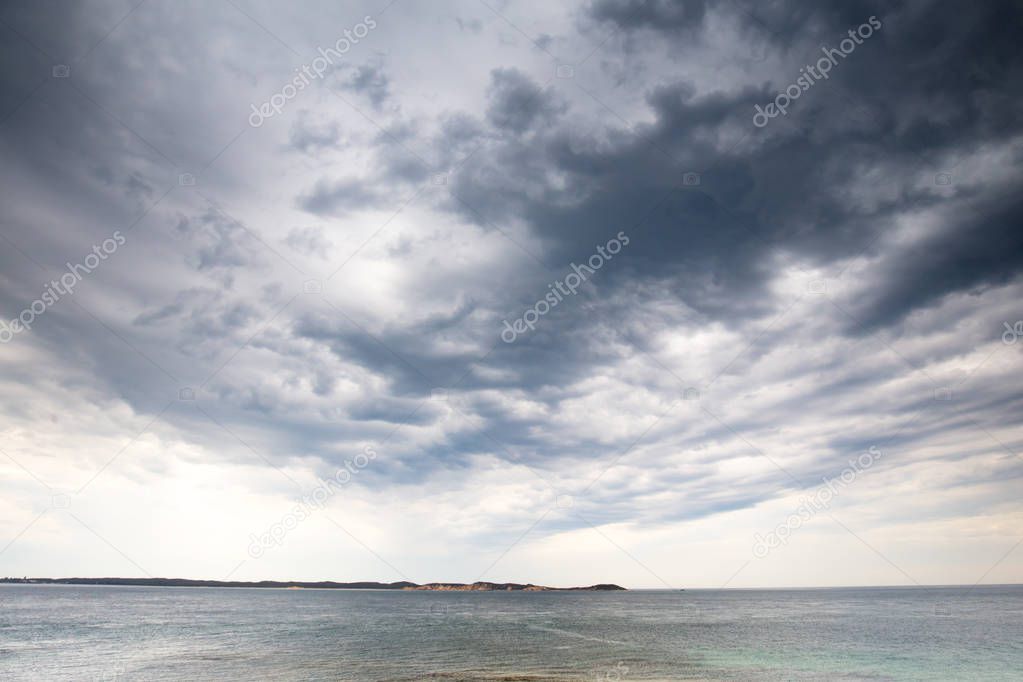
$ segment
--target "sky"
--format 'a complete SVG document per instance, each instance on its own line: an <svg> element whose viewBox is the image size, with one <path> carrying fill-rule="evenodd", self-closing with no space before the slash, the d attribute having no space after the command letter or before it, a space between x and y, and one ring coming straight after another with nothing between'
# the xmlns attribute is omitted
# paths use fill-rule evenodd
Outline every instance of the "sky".
<svg viewBox="0 0 1023 682"><path fill-rule="evenodd" d="M0 7L0 196L0 576L151 576L243 580L515 581L564 586L611 582L632 588L751 587L1010 583L1023 581L1023 392L1023 192L1023 8L1014 2L605 0L557 3L508 0L309 2L132 0L89 3L9 2Z"/></svg>

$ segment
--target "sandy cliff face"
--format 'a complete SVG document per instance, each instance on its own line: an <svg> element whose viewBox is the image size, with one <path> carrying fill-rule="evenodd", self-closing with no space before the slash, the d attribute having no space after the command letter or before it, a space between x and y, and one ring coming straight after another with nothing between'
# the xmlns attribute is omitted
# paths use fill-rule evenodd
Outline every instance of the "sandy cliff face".
<svg viewBox="0 0 1023 682"><path fill-rule="evenodd" d="M432 583L410 587L405 587L406 590L454 591L469 591L522 590L526 589L535 590L540 590L549 589L541 586L513 584L514 583L501 584L485 582L477 582L472 584L450 583Z"/></svg>

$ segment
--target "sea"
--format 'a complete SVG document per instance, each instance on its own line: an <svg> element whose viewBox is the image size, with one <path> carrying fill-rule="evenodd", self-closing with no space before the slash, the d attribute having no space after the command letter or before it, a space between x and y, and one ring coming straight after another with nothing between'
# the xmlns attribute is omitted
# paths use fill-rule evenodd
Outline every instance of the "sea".
<svg viewBox="0 0 1023 682"><path fill-rule="evenodd" d="M636 680L1023 680L1023 586L931 587L593 592L457 592L81 586L0 584L0 680L183 680L507 681Z"/></svg>

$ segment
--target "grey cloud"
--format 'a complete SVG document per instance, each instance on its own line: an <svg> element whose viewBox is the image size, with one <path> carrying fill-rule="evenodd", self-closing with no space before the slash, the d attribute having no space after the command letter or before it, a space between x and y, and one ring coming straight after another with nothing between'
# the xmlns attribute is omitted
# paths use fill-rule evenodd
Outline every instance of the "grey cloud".
<svg viewBox="0 0 1023 682"><path fill-rule="evenodd" d="M299 198L298 203L301 208L307 212L319 215L340 215L373 206L380 200L378 193L368 187L367 181L357 180L343 180L332 182L321 179L311 191Z"/></svg>
<svg viewBox="0 0 1023 682"><path fill-rule="evenodd" d="M210 206L203 214L191 217L180 215L176 229L199 247L190 260L200 270L235 267L247 265L258 251L250 242L244 228L228 217Z"/></svg>
<svg viewBox="0 0 1023 682"><path fill-rule="evenodd" d="M1023 258L1023 204L1015 196L995 198L990 205L966 204L960 214L953 214L948 226L941 232L914 244L903 252L893 253L890 259L893 266L885 271L877 294L858 315L863 325L856 332L870 331L898 322L910 311L936 303L949 293L979 287L1001 285L1020 276Z"/></svg>
<svg viewBox="0 0 1023 682"><path fill-rule="evenodd" d="M564 111L564 107L556 102L552 95L546 92L536 83L525 74L515 69L499 69L492 72L489 93L490 104L487 109L487 118L492 125L520 135L541 121L549 121Z"/></svg>
<svg viewBox="0 0 1023 682"><path fill-rule="evenodd" d="M307 255L323 257L331 251L333 244L326 236L325 230L321 227L316 226L294 227L288 234L284 241L291 247Z"/></svg>
<svg viewBox="0 0 1023 682"><path fill-rule="evenodd" d="M311 120L309 116L301 116L292 124L289 141L292 147L306 153L310 153L337 147L342 139L339 125L335 122L317 121Z"/></svg>
<svg viewBox="0 0 1023 682"><path fill-rule="evenodd" d="M379 110L389 97L390 81L381 66L367 65L361 65L344 81L343 86L368 98L375 109Z"/></svg>
<svg viewBox="0 0 1023 682"><path fill-rule="evenodd" d="M894 172L934 175L934 160L1019 135L1020 127L1009 122L1021 104L1018 90L999 88L1018 79L1021 65L1009 46L1021 16L1004 5L979 7L969 18L934 11L927 32L910 23L925 11L892 8L882 29L803 99L794 103L788 120L779 119L762 131L750 125L754 105L768 102L776 91L768 87L699 94L687 83L654 87L647 97L655 122L611 134L611 143L588 139L559 126L525 145L510 142L481 154L458 180L458 192L490 221L523 215L548 244L551 264L590 252L593 244L620 229L637 231L628 260L645 275L679 277L687 304L718 315L745 314L771 272L765 266L772 254L790 252L824 266L867 251L897 219L943 200L906 187L894 200L872 207L851 205L841 197L845 187L857 182L856 169L882 161ZM971 201L974 213L963 209L955 234L976 230L986 234L980 243L999 243L1007 250L997 256L989 249L967 253L957 244L938 239L928 246L943 249L942 266L956 275L939 288L930 287L924 272L913 268L901 272L921 280L907 286L944 293L985 281L1000 282L1018 267L1015 239L1006 242L1002 229L1013 220L983 214L995 204ZM520 76L497 76L490 120L513 130L524 130L536 117L537 98ZM859 26L876 8L868 3L858 9L816 13L832 27L855 16ZM898 307L882 317L896 319L924 299L878 292L878 297ZM969 62L986 64L982 98L972 88ZM939 49L930 53L926 67L913 57L935 35L945 36ZM924 103L937 98L945 103L942 122L932 119ZM484 181L488 167L512 179L492 186ZM542 182L553 166L562 187L554 188ZM683 186L686 172L700 172L699 186ZM820 47L806 40L806 52L812 59ZM778 88L796 75L779 73ZM891 177L896 186L907 184L905 177ZM472 220L474 212L452 204Z"/></svg>
<svg viewBox="0 0 1023 682"><path fill-rule="evenodd" d="M467 31L476 34L480 33L482 29L482 22L478 19L464 20L456 16L454 20L458 27L460 32L465 32Z"/></svg>
<svg viewBox="0 0 1023 682"><path fill-rule="evenodd" d="M707 11L707 0L597 0L587 9L591 17L599 21L608 22L625 29L651 29L659 31L673 31L681 29L692 29L700 26Z"/></svg>

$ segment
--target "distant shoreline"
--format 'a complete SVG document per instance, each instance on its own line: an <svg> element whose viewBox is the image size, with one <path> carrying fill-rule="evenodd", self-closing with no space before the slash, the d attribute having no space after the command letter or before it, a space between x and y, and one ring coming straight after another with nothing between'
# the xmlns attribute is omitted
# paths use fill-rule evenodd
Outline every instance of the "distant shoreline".
<svg viewBox="0 0 1023 682"><path fill-rule="evenodd" d="M150 587L211 587L234 588L319 589L377 590L422 591L525 591L529 592L550 591L623 591L627 589L614 584L603 584L581 587L558 588L532 584L477 582L471 584L461 583L435 583L419 584L406 581L387 583L367 581L363 582L305 581L262 581L254 582L180 579L168 578L16 578L0 578L0 584L75 585L131 586Z"/></svg>

